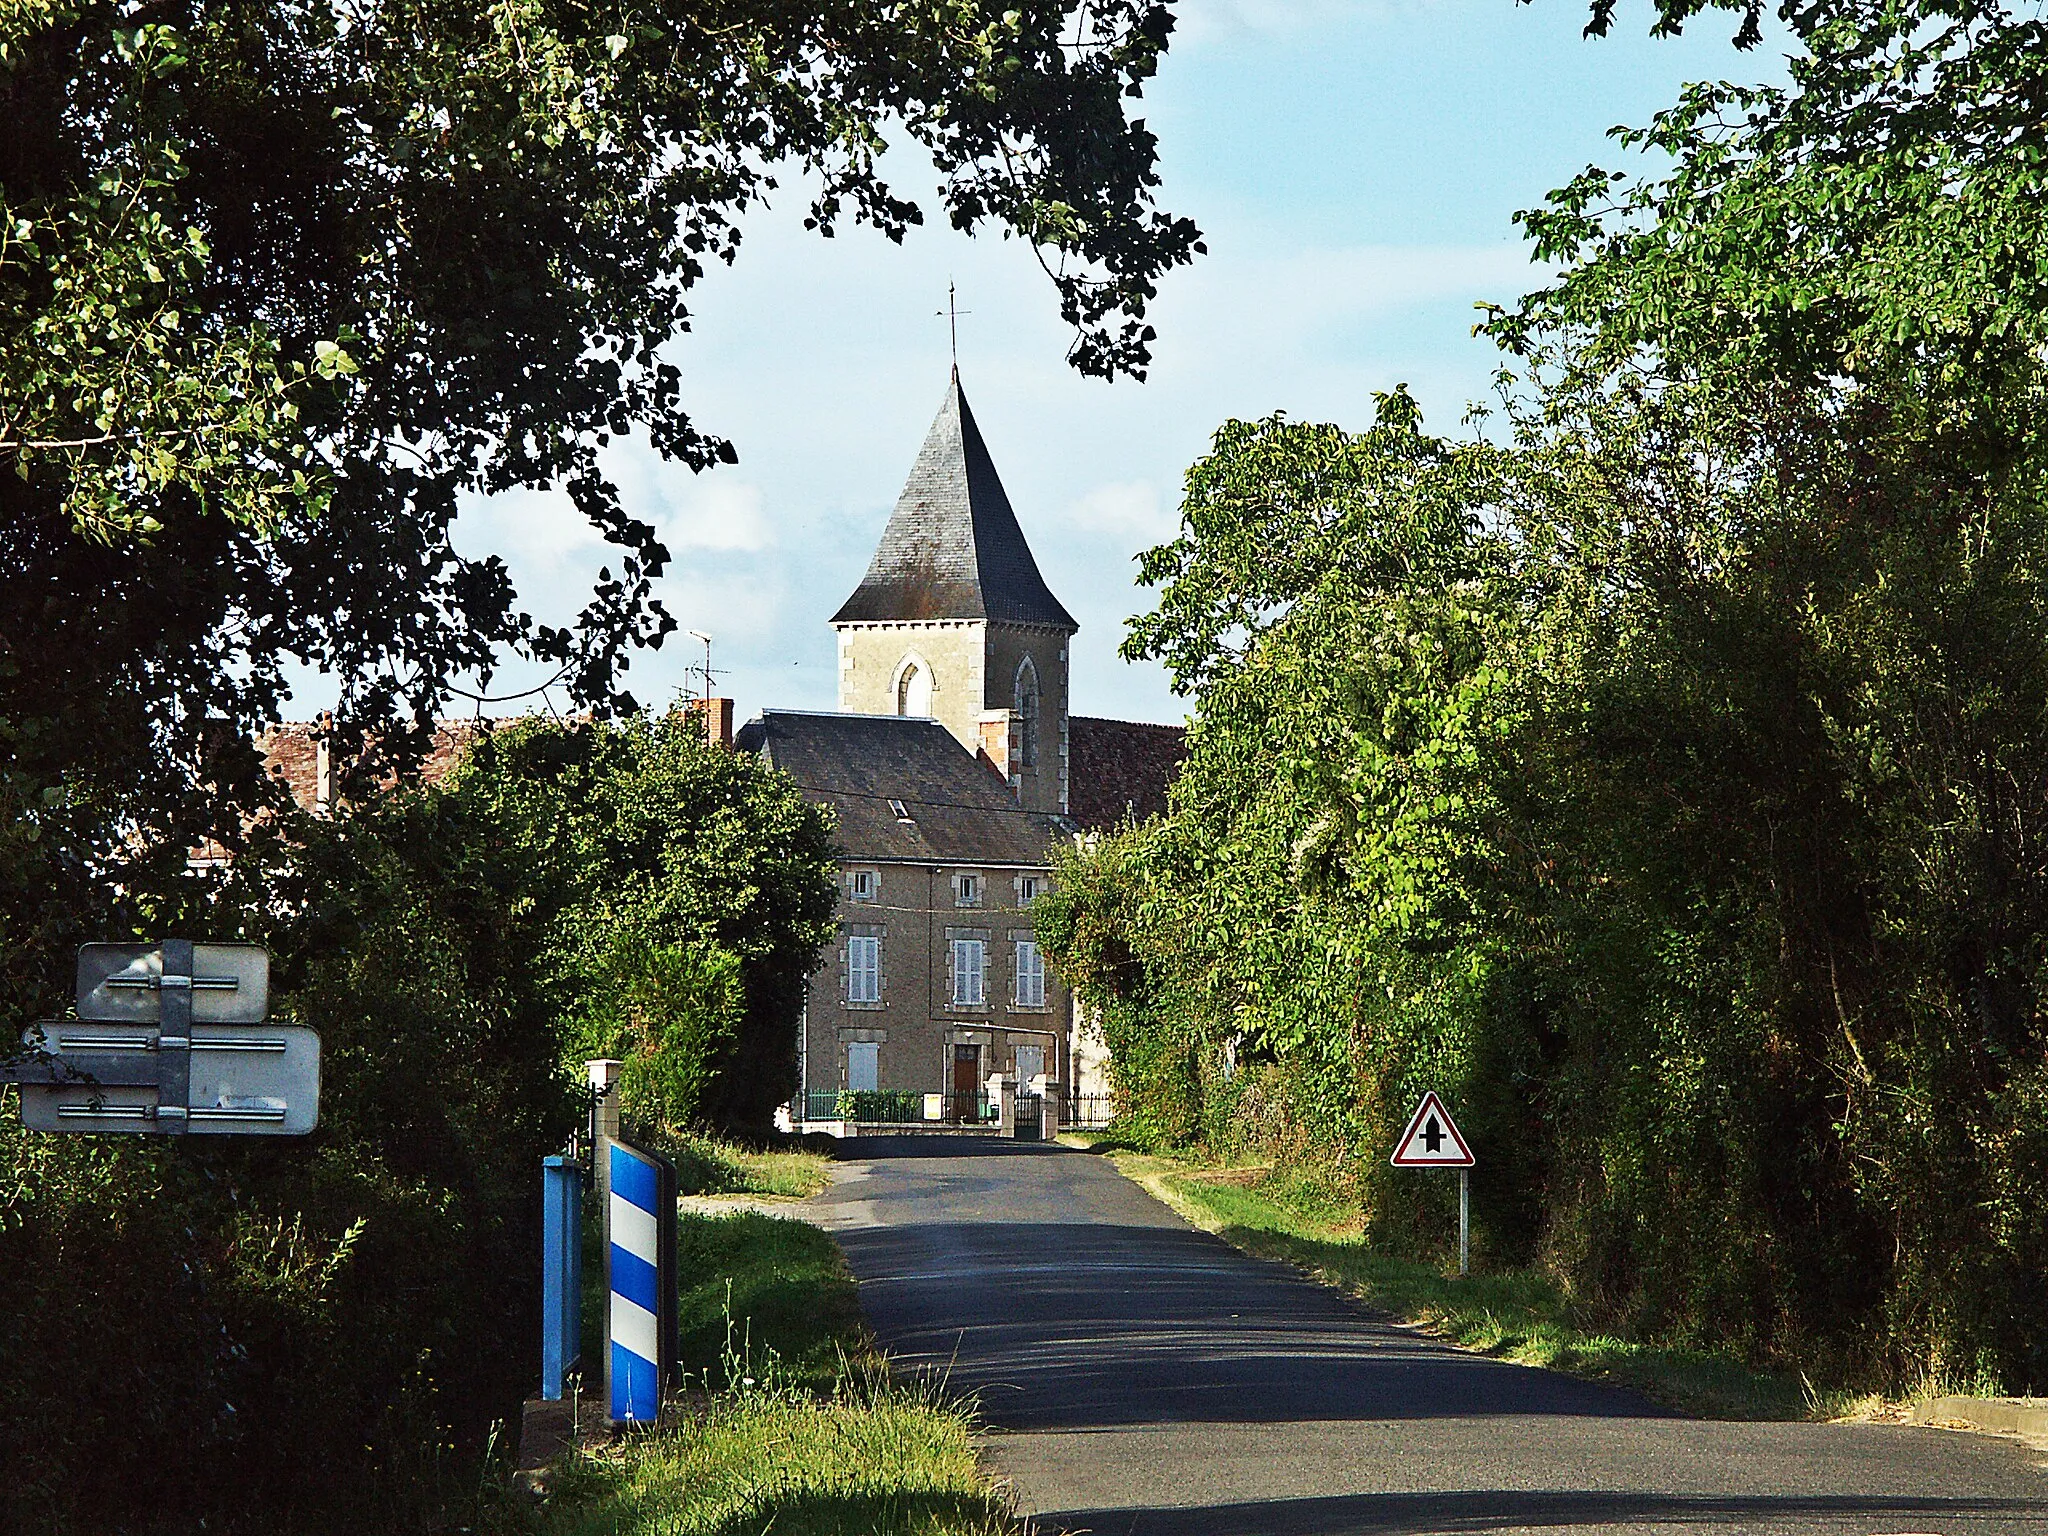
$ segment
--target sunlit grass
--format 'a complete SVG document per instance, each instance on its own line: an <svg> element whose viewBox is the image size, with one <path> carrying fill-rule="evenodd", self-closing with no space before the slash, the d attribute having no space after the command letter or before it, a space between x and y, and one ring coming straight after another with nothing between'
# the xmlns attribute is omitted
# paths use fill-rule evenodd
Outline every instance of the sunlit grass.
<svg viewBox="0 0 2048 1536"><path fill-rule="evenodd" d="M684 1214L678 1221L680 1362L695 1382L725 1387L732 1358L764 1365L792 1384L818 1389L830 1388L840 1376L845 1359L864 1360L871 1350L861 1318L854 1282L835 1243L819 1229L795 1219L743 1212L719 1215Z"/></svg>
<svg viewBox="0 0 2048 1536"><path fill-rule="evenodd" d="M568 1467L544 1507L543 1536L877 1536L1000 1536L1011 1529L1003 1500L977 1464L967 1417L926 1392L894 1386L875 1373L854 1373L827 1401L784 1391L754 1391L718 1397L702 1415L660 1428Z"/></svg>
<svg viewBox="0 0 2048 1536"><path fill-rule="evenodd" d="M798 1150L755 1150L704 1137L688 1136L664 1142L661 1147L677 1164L680 1194L724 1194L790 1198L802 1198L821 1191L830 1181L830 1159L820 1154Z"/></svg>
<svg viewBox="0 0 2048 1536"><path fill-rule="evenodd" d="M1310 1176L1261 1170L1205 1171L1175 1158L1111 1150L1116 1166L1194 1223L1249 1253L1289 1262L1402 1321L1413 1323L1463 1347L1503 1359L1633 1387L1660 1401L1704 1416L1745 1419L1828 1418L1847 1409L1849 1401L1810 1392L1797 1379L1755 1371L1733 1356L1627 1339L1591 1325L1550 1278L1525 1270L1457 1277L1435 1266L1396 1258L1371 1248L1358 1211L1336 1200Z"/></svg>

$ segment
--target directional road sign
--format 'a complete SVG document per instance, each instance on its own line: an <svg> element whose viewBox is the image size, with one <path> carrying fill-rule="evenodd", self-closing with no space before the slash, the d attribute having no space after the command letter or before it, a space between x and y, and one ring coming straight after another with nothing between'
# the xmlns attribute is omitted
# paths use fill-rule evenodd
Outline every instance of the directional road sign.
<svg viewBox="0 0 2048 1536"><path fill-rule="evenodd" d="M78 958L76 1005L80 1019L111 1022L160 1022L165 985L164 947L150 944L89 943L81 947ZM260 1022L267 1016L269 957L266 949L251 945L198 943L189 945L190 1022L197 1023L243 1024Z"/></svg>
<svg viewBox="0 0 2048 1536"><path fill-rule="evenodd" d="M75 1019L38 1024L26 1033L27 1055L0 1056L0 1082L20 1085L24 1126L43 1131L179 1134L303 1135L317 1124L321 1042L310 1028L267 1025L269 957L263 947L167 939L158 944L87 943L78 954Z"/></svg>
<svg viewBox="0 0 2048 1536"><path fill-rule="evenodd" d="M1435 1092L1427 1092L1415 1111L1390 1160L1396 1167L1469 1168L1475 1164L1475 1158Z"/></svg>
<svg viewBox="0 0 2048 1536"><path fill-rule="evenodd" d="M23 1125L38 1131L164 1133L176 1118L161 1110L161 1033L157 1025L79 1020L47 1021L26 1031L24 1044L45 1053L11 1070L21 1089ZM260 1023L240 1026L195 1024L191 1028L183 1123L191 1134L304 1135L317 1126L321 1044L315 1030Z"/></svg>

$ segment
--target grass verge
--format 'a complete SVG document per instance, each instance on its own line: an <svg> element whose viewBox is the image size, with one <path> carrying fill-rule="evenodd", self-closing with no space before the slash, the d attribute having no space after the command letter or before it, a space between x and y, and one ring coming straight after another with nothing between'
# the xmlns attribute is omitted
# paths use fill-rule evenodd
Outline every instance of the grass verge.
<svg viewBox="0 0 2048 1536"><path fill-rule="evenodd" d="M540 1513L541 1536L826 1536L1000 1536L1012 1529L1003 1502L977 1464L965 1416L932 1395L893 1383L879 1372L855 1372L826 1400L787 1390L759 1388L719 1395L703 1413L577 1461L566 1470Z"/></svg>
<svg viewBox="0 0 2048 1536"><path fill-rule="evenodd" d="M836 1246L824 1232L801 1221L747 1212L715 1215L684 1214L678 1221L679 1356L692 1382L722 1390L751 1375L815 1391L829 1391L848 1368L865 1366L872 1351L862 1320L852 1279Z"/></svg>
<svg viewBox="0 0 2048 1536"><path fill-rule="evenodd" d="M1377 1309L1468 1349L1503 1359L1632 1387L1659 1401L1701 1416L1740 1419L1794 1419L1837 1416L1851 1409L1852 1401L1815 1394L1795 1378L1755 1371L1731 1355L1640 1342L1593 1327L1549 1278L1525 1270L1458 1278L1429 1265L1389 1257L1370 1248L1356 1212L1337 1208L1306 1185L1265 1168L1221 1169L1096 1142L1121 1171L1194 1224L1250 1254L1290 1262L1322 1282L1349 1291Z"/></svg>
<svg viewBox="0 0 2048 1536"><path fill-rule="evenodd" d="M512 1536L844 1536L1004 1536L1014 1530L1004 1497L976 1462L971 1416L932 1382L894 1380L864 1328L852 1278L827 1234L801 1221L751 1212L681 1215L678 1227L680 1359L690 1378L689 1406L650 1431L589 1454L573 1455L555 1478L545 1501ZM735 1160L762 1156L715 1148Z"/></svg>
<svg viewBox="0 0 2048 1536"><path fill-rule="evenodd" d="M702 1137L679 1137L660 1146L677 1164L679 1194L742 1195L775 1198L802 1198L821 1191L829 1181L830 1159L817 1153L799 1150L754 1150Z"/></svg>

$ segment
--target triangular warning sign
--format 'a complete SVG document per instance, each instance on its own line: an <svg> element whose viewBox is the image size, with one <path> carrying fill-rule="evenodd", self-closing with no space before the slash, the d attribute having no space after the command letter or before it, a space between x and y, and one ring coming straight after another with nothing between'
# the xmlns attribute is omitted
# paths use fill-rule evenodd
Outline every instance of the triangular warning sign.
<svg viewBox="0 0 2048 1536"><path fill-rule="evenodd" d="M1390 1160L1395 1167L1471 1167L1476 1160L1437 1095L1428 1091L1415 1111Z"/></svg>

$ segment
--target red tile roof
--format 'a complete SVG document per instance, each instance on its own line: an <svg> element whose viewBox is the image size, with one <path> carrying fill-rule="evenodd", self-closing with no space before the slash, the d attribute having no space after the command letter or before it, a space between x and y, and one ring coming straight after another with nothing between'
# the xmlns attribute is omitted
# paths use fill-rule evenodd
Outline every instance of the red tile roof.
<svg viewBox="0 0 2048 1536"><path fill-rule="evenodd" d="M309 812L329 809L321 781L320 764L324 755L317 738L323 726L318 722L280 724L259 735L258 744L270 773L284 779L298 805ZM482 722L471 719L438 722L430 751L411 778L430 786L446 779L480 731Z"/></svg>
<svg viewBox="0 0 2048 1536"><path fill-rule="evenodd" d="M1167 790L1185 752L1185 727L1074 716L1069 719L1069 817L1085 830L1111 830L1129 817L1139 819L1167 812Z"/></svg>

